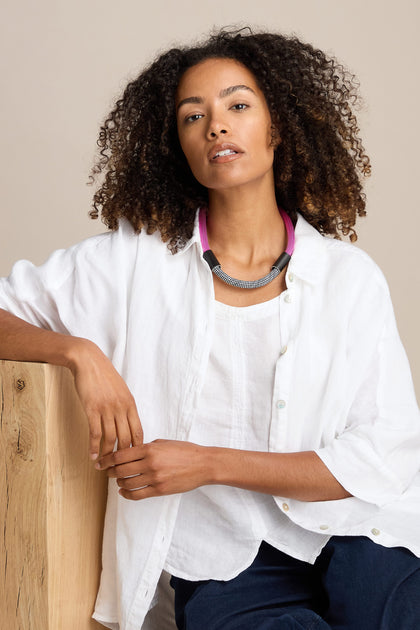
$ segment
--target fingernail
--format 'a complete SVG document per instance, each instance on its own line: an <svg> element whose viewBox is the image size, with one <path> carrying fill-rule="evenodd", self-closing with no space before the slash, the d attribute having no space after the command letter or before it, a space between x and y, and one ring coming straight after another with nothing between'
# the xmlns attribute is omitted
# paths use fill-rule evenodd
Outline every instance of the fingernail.
<svg viewBox="0 0 420 630"><path fill-rule="evenodd" d="M95 469L101 470L99 469L101 469L101 465L98 463L95 464Z"/></svg>
<svg viewBox="0 0 420 630"><path fill-rule="evenodd" d="M91 452L90 457L92 460L96 460L98 456L98 453L92 453Z"/></svg>

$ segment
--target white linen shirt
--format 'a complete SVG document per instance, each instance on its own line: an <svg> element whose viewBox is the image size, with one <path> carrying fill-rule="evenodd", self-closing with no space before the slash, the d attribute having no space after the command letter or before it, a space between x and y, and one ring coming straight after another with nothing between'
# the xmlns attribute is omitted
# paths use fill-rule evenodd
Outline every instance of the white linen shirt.
<svg viewBox="0 0 420 630"><path fill-rule="evenodd" d="M273 299L249 306L237 307L215 301L215 325L205 379L198 403L196 419L189 434L189 441L203 445L266 452L268 448L272 413L274 377L279 356L288 351L281 343L280 324L284 303L279 295ZM263 540L279 550L299 560L313 563L328 540L329 536L304 529L287 517L270 495L234 487L219 485L205 485L182 494L174 529L164 568L168 573L187 580L230 580L251 565Z"/></svg>
<svg viewBox="0 0 420 630"><path fill-rule="evenodd" d="M305 502L277 496L274 500L289 519L305 529L330 535L364 535L385 546L405 546L420 556L420 476L419 472L420 420L407 359L397 331L388 288L382 273L367 255L355 246L322 236L299 215L296 227L296 247L286 274L287 290L282 293L281 339L287 350L277 359L269 441L270 451L286 452L314 450L353 497L335 501ZM136 398L146 442L159 438L188 440L206 372L214 324L214 291L211 271L202 257L197 215L193 236L182 251L172 255L157 233L136 235L125 220L117 231L93 237L69 249L57 251L38 269L25 260L16 263L9 278L0 280L0 306L38 326L91 339L109 356ZM168 550L181 494L132 502L119 497L114 479L110 481L105 523L102 576L94 618L114 630L139 630L152 601Z"/></svg>

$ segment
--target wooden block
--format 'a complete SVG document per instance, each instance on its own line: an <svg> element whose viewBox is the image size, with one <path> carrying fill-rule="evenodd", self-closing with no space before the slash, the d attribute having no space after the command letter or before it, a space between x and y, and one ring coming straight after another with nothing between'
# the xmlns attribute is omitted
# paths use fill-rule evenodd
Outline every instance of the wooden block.
<svg viewBox="0 0 420 630"><path fill-rule="evenodd" d="M65 368L43 364L0 361L0 523L3 533L0 545L0 628L6 630L99 630L105 628L91 619L101 568L101 546L107 482L106 475L96 472L88 456L88 427L86 418L74 388L71 373Z"/></svg>

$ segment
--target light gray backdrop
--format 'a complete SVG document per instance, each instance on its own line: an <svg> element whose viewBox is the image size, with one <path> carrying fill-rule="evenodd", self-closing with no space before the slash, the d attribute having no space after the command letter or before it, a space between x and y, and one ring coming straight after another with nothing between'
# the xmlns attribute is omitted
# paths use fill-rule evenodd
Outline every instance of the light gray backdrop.
<svg viewBox="0 0 420 630"><path fill-rule="evenodd" d="M418 206L419 89L418 72L420 57L418 39L420 6L417 0L355 0L348 2L337 0L243 0L239 2L224 0L177 1L105 0L3 0L1 8L1 169L1 200L0 275L7 275L14 260L24 257L40 264L53 249L67 246L104 229L103 224L87 219L92 189L85 185L94 153L98 126L127 81L160 50L201 37L215 26L250 24L297 35L336 56L358 75L365 104L359 115L361 130L373 164L373 175L366 187L368 198L368 217L360 222L358 245L367 250L382 268L389 282L401 335L411 363L416 387L420 393L420 362L418 326L420 319L418 248L417 244L420 221Z"/></svg>

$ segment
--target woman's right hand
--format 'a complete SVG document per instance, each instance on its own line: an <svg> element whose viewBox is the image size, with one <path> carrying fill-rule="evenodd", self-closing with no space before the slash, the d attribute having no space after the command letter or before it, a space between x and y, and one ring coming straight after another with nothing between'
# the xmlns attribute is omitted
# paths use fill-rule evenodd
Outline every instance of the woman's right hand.
<svg viewBox="0 0 420 630"><path fill-rule="evenodd" d="M119 449L143 444L143 431L134 399L127 386L110 361L96 344L86 339L54 332L35 326L0 308L0 355L1 359L24 361L39 361L67 367L72 371L77 391L88 418L90 435L89 451L93 460L100 455L105 455L113 451L117 439Z"/></svg>
<svg viewBox="0 0 420 630"><path fill-rule="evenodd" d="M72 351L68 366L73 374L76 389L88 419L89 427L89 449L90 457L94 460L101 456L113 452L116 441L119 449L143 444L143 432L135 401L128 387L111 362L94 343L82 338L72 338Z"/></svg>

